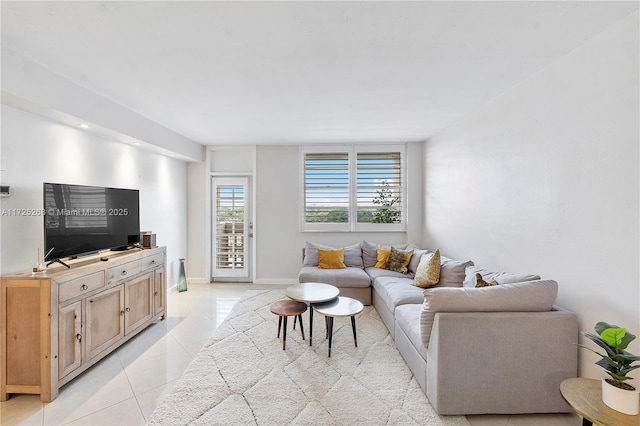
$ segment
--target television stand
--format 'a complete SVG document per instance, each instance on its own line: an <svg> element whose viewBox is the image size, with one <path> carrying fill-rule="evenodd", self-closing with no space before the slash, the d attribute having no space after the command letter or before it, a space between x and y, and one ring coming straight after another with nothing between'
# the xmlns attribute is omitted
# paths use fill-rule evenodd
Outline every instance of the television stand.
<svg viewBox="0 0 640 426"><path fill-rule="evenodd" d="M62 259L73 268L69 269L55 265L40 274L27 270L0 277L0 401L6 401L11 393L40 394L41 402L49 402L56 398L60 388L82 374L152 324L166 316L167 265L165 246L154 249L124 252L112 255L108 262L100 261L100 254L76 261ZM0 424L4 419L0 413Z"/></svg>
<svg viewBox="0 0 640 426"><path fill-rule="evenodd" d="M46 265L46 267L48 267L52 264L55 263L59 263L63 265L69 269L71 269L71 267L60 259L54 259L56 260L49 261Z"/></svg>

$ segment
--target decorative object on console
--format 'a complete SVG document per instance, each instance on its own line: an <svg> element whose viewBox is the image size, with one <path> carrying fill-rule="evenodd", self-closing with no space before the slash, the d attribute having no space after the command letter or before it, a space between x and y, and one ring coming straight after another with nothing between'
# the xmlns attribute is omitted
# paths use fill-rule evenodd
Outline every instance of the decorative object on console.
<svg viewBox="0 0 640 426"><path fill-rule="evenodd" d="M185 258L181 258L179 259L180 263L180 267L178 283L177 288L178 292L183 292L188 290L187 285L187 281L184 262L185 262Z"/></svg>
<svg viewBox="0 0 640 426"><path fill-rule="evenodd" d="M612 378L602 379L602 399L604 404L617 411L630 415L639 415L639 390L624 381L631 379L627 374L631 371L640 368L640 365L633 366L633 362L640 361L640 357L629 353L626 349L636 336L628 332L623 328L603 322L598 322L594 328L597 334L586 332L580 333L605 350L605 355L579 343L578 346L598 354L602 359L595 363L606 370L604 371Z"/></svg>
<svg viewBox="0 0 640 426"><path fill-rule="evenodd" d="M155 234L150 231L145 231L140 233L140 240L141 238L143 248L147 249L156 247L156 234Z"/></svg>

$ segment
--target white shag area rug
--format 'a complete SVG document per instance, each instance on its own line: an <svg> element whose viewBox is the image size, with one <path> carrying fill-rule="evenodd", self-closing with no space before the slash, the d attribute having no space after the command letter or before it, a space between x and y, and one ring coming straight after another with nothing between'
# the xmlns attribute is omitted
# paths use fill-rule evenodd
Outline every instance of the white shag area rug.
<svg viewBox="0 0 640 426"><path fill-rule="evenodd" d="M372 306L366 306L363 312L356 316L358 347L354 347L350 318L335 318L331 359L327 355L328 342L325 338L324 316L315 313L313 346L302 340L299 327L292 331L293 317L289 317L286 350L282 350L282 340L277 338L278 317L270 312L270 303L285 298L283 289L252 289L247 291L209 341L196 356L177 383L152 414L150 425L375 425L470 425L464 416L438 416L433 409L402 358L382 321ZM307 311L302 315L306 339L309 332Z"/></svg>

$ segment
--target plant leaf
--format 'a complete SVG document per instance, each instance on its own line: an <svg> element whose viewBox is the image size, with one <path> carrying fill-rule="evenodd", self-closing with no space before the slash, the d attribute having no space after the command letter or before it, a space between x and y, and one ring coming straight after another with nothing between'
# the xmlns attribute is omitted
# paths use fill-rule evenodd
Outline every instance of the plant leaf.
<svg viewBox="0 0 640 426"><path fill-rule="evenodd" d="M603 340L613 347L623 349L620 346L626 333L626 328L608 328L604 330L600 334Z"/></svg>
<svg viewBox="0 0 640 426"><path fill-rule="evenodd" d="M636 336L632 334L627 331L623 338L621 343L619 346L619 348L623 350L627 348L631 341L635 340Z"/></svg>
<svg viewBox="0 0 640 426"><path fill-rule="evenodd" d="M616 325L611 325L605 322L598 322L594 327L594 329L598 335L602 335L601 334L605 329L612 328L620 328Z"/></svg>
<svg viewBox="0 0 640 426"><path fill-rule="evenodd" d="M605 341L598 335L592 333L584 332L583 331L583 335L591 340L606 351L609 356L613 356L617 354L616 353L614 349Z"/></svg>

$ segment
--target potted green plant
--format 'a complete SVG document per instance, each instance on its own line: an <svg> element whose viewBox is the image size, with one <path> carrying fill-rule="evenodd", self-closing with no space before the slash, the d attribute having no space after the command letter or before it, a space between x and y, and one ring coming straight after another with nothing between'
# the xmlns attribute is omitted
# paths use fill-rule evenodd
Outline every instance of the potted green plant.
<svg viewBox="0 0 640 426"><path fill-rule="evenodd" d="M602 399L605 404L615 410L630 415L637 415L639 411L639 391L625 381L631 379L627 374L640 367L640 365L632 365L635 361L640 361L640 356L629 353L626 349L636 336L628 332L624 328L598 321L594 328L596 334L588 332L580 333L595 343L606 352L602 353L581 344L579 346L597 354L603 359L595 363L603 368L610 378L602 379Z"/></svg>

